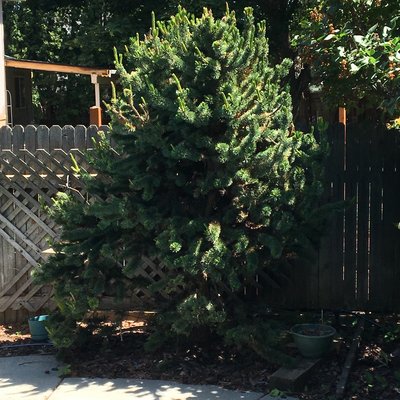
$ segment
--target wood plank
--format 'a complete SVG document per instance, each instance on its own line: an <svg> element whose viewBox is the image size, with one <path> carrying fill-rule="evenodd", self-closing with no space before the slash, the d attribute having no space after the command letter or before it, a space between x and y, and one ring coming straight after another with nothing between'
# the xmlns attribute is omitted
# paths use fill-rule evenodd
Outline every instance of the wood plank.
<svg viewBox="0 0 400 400"><path fill-rule="evenodd" d="M38 294L30 298L29 301L28 307L30 307L32 311L30 312L31 314L37 312L39 308L43 307L43 299L46 298L48 303L46 306L46 308L55 310L54 304L51 298L47 300L48 293L44 294L46 295ZM26 322L26 316L27 314L23 311L27 309L26 308L27 301L25 299L23 295L14 300L10 307L9 307L7 311L21 311L16 315L22 315L23 321ZM10 296L6 296L0 301L7 301ZM17 322L22 322L19 318ZM4 313L0 313L0 315L4 315Z"/></svg>
<svg viewBox="0 0 400 400"><path fill-rule="evenodd" d="M110 128L108 125L102 125L98 127L98 132L103 132L105 136L108 140L108 141L111 145L111 141Z"/></svg>
<svg viewBox="0 0 400 400"><path fill-rule="evenodd" d="M16 275L23 265L24 266L29 261L25 258L25 254L22 253L16 249L15 254L15 268L12 275ZM7 230L7 232L25 251L28 254L36 261L35 253L20 240L16 235L16 234ZM27 272L22 278L17 281L13 288L10 292L11 293L18 290L30 276ZM23 213L21 213L14 219L14 223L18 226L21 231L26 231L26 221L22 222L19 221L19 218L23 216Z"/></svg>
<svg viewBox="0 0 400 400"><path fill-rule="evenodd" d="M44 149L45 151L49 151L50 147L50 139L49 135L50 131L48 127L44 125L40 125L37 129L37 141L38 143L37 148L40 149Z"/></svg>
<svg viewBox="0 0 400 400"><path fill-rule="evenodd" d="M6 269L9 268L9 264L5 258L6 255L4 251L4 247L3 244L5 241L4 239L0 238L0 289L5 286L7 282L6 277ZM3 205L9 201L0 195L0 210L2 210Z"/></svg>
<svg viewBox="0 0 400 400"><path fill-rule="evenodd" d="M0 293L0 302L3 297L6 296L9 290L27 273L28 273L32 266L29 262L23 268L19 270L17 274L2 287Z"/></svg>
<svg viewBox="0 0 400 400"><path fill-rule="evenodd" d="M344 248L343 288L343 304L342 308L350 310L354 309L356 302L356 281L357 259L357 218L358 196L358 159L359 155L358 148L358 142L359 138L356 134L354 124L349 124L347 128L346 143L346 157L345 186L345 199L347 203L345 214L345 220L344 229L345 233Z"/></svg>
<svg viewBox="0 0 400 400"><path fill-rule="evenodd" d="M359 310L366 309L368 303L369 281L369 232L370 210L370 172L369 172L371 152L371 129L366 129L360 125L354 129L354 134L358 136L358 141L357 151L359 152L358 161L358 193L357 234L357 269L356 273L357 289L356 305Z"/></svg>
<svg viewBox="0 0 400 400"><path fill-rule="evenodd" d="M41 249L34 243L22 232L6 218L2 215L0 213L0 219L1 223L0 226L2 230L6 227L18 237L37 254L40 255L41 251Z"/></svg>
<svg viewBox="0 0 400 400"><path fill-rule="evenodd" d="M35 240L39 239L45 242L47 242L48 236L48 234L42 230L40 228L37 224L32 224L31 227L26 230L26 235L29 237L39 230L40 234L40 237L38 233L35 234ZM58 234L53 238L57 238L59 237L58 233L61 228L55 224L55 222L49 219L49 217L44 218L44 216L40 216L41 220L51 229Z"/></svg>
<svg viewBox="0 0 400 400"><path fill-rule="evenodd" d="M25 145L24 147L28 150L33 153L36 150L37 146L37 131L36 127L32 125L29 125L25 127Z"/></svg>
<svg viewBox="0 0 400 400"><path fill-rule="evenodd" d="M3 312L7 310L26 289L28 289L31 284L32 284L33 280L32 278L31 278L26 281L16 290L14 294L6 298L2 298L6 301L0 303L0 312Z"/></svg>
<svg viewBox="0 0 400 400"><path fill-rule="evenodd" d="M387 134L392 134L394 137L395 145L394 147L395 151L394 157L395 167L393 177L393 188L392 197L397 204L393 210L393 218L395 226L395 232L393 236L394 258L392 266L393 272L392 282L393 292L393 303L391 309L389 310L400 311L400 257L400 208L398 205L398 200L400 197L400 131L394 132L387 132Z"/></svg>
<svg viewBox="0 0 400 400"><path fill-rule="evenodd" d="M83 125L77 125L74 132L74 140L75 144L74 148L81 150L86 150L86 127Z"/></svg>
<svg viewBox="0 0 400 400"><path fill-rule="evenodd" d="M29 170L30 174L39 178L39 182L42 181L46 182L46 186L48 187L49 178L51 180L52 184L55 183L59 186L65 183L58 175L58 174L53 172L40 158L31 153L26 150L24 150L19 153L26 155L25 159L26 164L29 166ZM71 173L60 163L58 168L62 169L65 175L70 175ZM38 150L36 154L44 155L48 155L48 153L44 151ZM45 180L39 175L44 172L47 175ZM55 185L54 189L56 190L59 188ZM31 164L35 164L34 168Z"/></svg>
<svg viewBox="0 0 400 400"><path fill-rule="evenodd" d="M23 303L25 301L29 301L35 294L43 288L43 286L41 285L33 285L29 292L24 296L22 301L20 302ZM30 283L33 283L33 279L32 282Z"/></svg>
<svg viewBox="0 0 400 400"><path fill-rule="evenodd" d="M386 300L382 298L383 303L381 308L394 306L394 300L399 289L394 280L394 270L399 267L396 263L396 248L397 242L396 238L400 233L396 225L398 221L396 216L399 206L396 196L396 175L395 170L398 153L396 149L395 132L385 132L384 162L383 185L383 232L384 242L381 256L383 260L380 271L385 277L384 287L380 288L386 296Z"/></svg>
<svg viewBox="0 0 400 400"><path fill-rule="evenodd" d="M25 300L21 300L19 303L19 305L20 307L25 309L29 312L31 313L35 313L36 309L35 308L30 302Z"/></svg>
<svg viewBox="0 0 400 400"><path fill-rule="evenodd" d="M110 129L109 125L101 125L98 129L98 130L103 132L107 135L109 133Z"/></svg>
<svg viewBox="0 0 400 400"><path fill-rule="evenodd" d="M88 162L87 159L86 154L83 153L83 150L79 149L71 149L69 153L71 155L73 155L78 164L78 165L81 170L82 171L87 173L96 174L96 170L95 172L93 168Z"/></svg>
<svg viewBox="0 0 400 400"><path fill-rule="evenodd" d="M51 163L55 160L51 160L48 164L45 156L43 161L43 155L49 154L44 150L37 150L35 155L31 153L26 149L21 149L16 153L5 151L1 153L8 155L8 159L13 160L13 162L6 165L8 171L7 175L15 175L19 181L24 181L28 176L30 179L37 178L36 184L42 185L47 188L52 188L50 184L49 180L55 181L56 185L53 187L57 190L59 183L63 181L59 175L67 175L71 173L61 164L59 164L59 169L52 168Z"/></svg>
<svg viewBox="0 0 400 400"><path fill-rule="evenodd" d="M4 272L6 282L14 277L18 267L18 264L16 256L17 256L17 252L11 244L9 244L7 240L0 236L3 243L3 245L4 259L7 264L5 264L5 268Z"/></svg>
<svg viewBox="0 0 400 400"><path fill-rule="evenodd" d="M12 147L13 151L16 151L22 148L24 148L24 139L25 141L24 134L24 129L23 127L19 125L15 125L12 130Z"/></svg>
<svg viewBox="0 0 400 400"><path fill-rule="evenodd" d="M4 239L0 235L0 241L2 257L1 261L2 263L0 271L1 277L2 286L12 279L15 274L16 266L15 249ZM2 213L5 217L9 214L9 211L3 210L3 206L8 205L9 199L5 197L0 195L0 201Z"/></svg>
<svg viewBox="0 0 400 400"><path fill-rule="evenodd" d="M27 300L23 299L20 303L24 308L28 309L28 305L29 303L30 309L34 311L32 312L36 312L40 309L50 300L54 293L54 289L50 288L48 291L44 296L38 297L34 300L38 299L37 300L34 305L32 301L33 296Z"/></svg>
<svg viewBox="0 0 400 400"><path fill-rule="evenodd" d="M9 309L5 311L5 318L7 322L12 324L17 322L17 312L13 310Z"/></svg>
<svg viewBox="0 0 400 400"><path fill-rule="evenodd" d="M42 150L38 150L35 154L41 154L44 158L48 166L49 170L58 175L61 174L65 176L72 175L71 170L72 161L69 156L64 150L60 149L52 150L50 154ZM80 181L76 179L77 185Z"/></svg>
<svg viewBox="0 0 400 400"><path fill-rule="evenodd" d="M51 202L51 200L47 194L37 185L37 181L42 182L44 187L53 192L55 188L51 185L49 181L44 179L39 175L37 174L35 170L30 167L21 157L17 157L14 153L10 152L9 154L9 158L19 162L24 167L21 172L14 168L16 163L12 164L4 164L4 168L6 173L8 171L14 174L18 178L20 189L25 183L25 187L31 188L35 193L40 195L49 202ZM26 190L22 189L21 192L26 192ZM20 153L24 151L21 149ZM36 183L34 181L36 177ZM16 183L14 181L14 186Z"/></svg>
<svg viewBox="0 0 400 400"><path fill-rule="evenodd" d="M98 133L97 135L98 129L99 128L95 125L90 125L87 129L87 149L92 149L94 146L93 141L98 139Z"/></svg>
<svg viewBox="0 0 400 400"><path fill-rule="evenodd" d="M59 174L50 174L51 170L49 170L49 176L53 176L54 180L59 182L58 186L57 191L68 188L71 188L71 194L75 196L79 200L86 200L82 193L76 189L82 188L83 186L80 180L72 173L74 172L69 170L62 164L67 164L66 162L62 163L55 158L53 153L56 152L55 154L60 155L61 151L63 152L63 156L67 154L62 151L63 150L54 150L50 156L47 152L38 149L37 154L41 155L40 159L43 165L46 165L46 160L49 160L49 162L54 164L63 172L65 177L65 181L61 180L57 175Z"/></svg>
<svg viewBox="0 0 400 400"><path fill-rule="evenodd" d="M371 203L370 207L371 211L370 244L370 271L369 275L370 279L369 288L369 304L368 309L378 309L382 306L386 307L388 298L386 291L384 290L386 281L391 280L391 276L387 276L388 270L382 267L383 246L385 239L383 233L383 199L382 195L383 187L383 161L385 145L385 140L386 132L383 132L382 129L374 129L373 133L371 137L374 156L371 159Z"/></svg>
<svg viewBox="0 0 400 400"><path fill-rule="evenodd" d="M339 212L330 219L328 231L322 242L319 257L319 304L321 308L338 308L338 300L337 293L342 292L343 288L342 272L343 268L343 214ZM344 201L344 180L345 134L346 132L343 126L338 124L329 128L330 142L330 154L327 161L326 173L327 179L330 183L330 194L329 201L333 203Z"/></svg>
<svg viewBox="0 0 400 400"><path fill-rule="evenodd" d="M6 125L0 128L0 150L6 149L10 149L11 151L12 145L12 131L10 126Z"/></svg>
<svg viewBox="0 0 400 400"><path fill-rule="evenodd" d="M69 150L75 147L74 140L75 131L74 127L70 125L67 125L62 128L62 149L68 154Z"/></svg>
<svg viewBox="0 0 400 400"><path fill-rule="evenodd" d="M62 149L54 150L50 153L43 149L39 149L34 153L34 158L39 160L43 169L43 174L45 175L49 174L48 178L53 180L52 184L53 183L57 183L57 187L60 182L65 183L66 176L68 176L71 172L69 168L71 161L64 157L68 156ZM57 157L55 156L61 152L63 157ZM60 158L61 161L57 160Z"/></svg>
<svg viewBox="0 0 400 400"><path fill-rule="evenodd" d="M28 214L35 222L41 226L43 230L44 230L52 237L53 237L57 234L45 224L44 224L40 218L36 216L33 212L20 201L17 199L12 197L12 195L6 190L2 187L0 185L0 193L1 193L9 198L13 198L14 199L14 203Z"/></svg>
<svg viewBox="0 0 400 400"><path fill-rule="evenodd" d="M25 198L23 202L21 202L25 205L29 205L30 208L31 206L31 212L36 213L38 209L40 209L41 206L39 202L33 197L25 191L23 187L20 186L20 181L19 183L15 182L8 182L7 188L8 187L13 188L16 192L15 194L17 195L17 192L22 196ZM13 214L8 218L12 219L18 213L22 211L17 207L14 208ZM13 196L9 199L12 203L14 198ZM51 204L51 199L49 199L49 204ZM30 217L28 213L26 217ZM46 197L44 197L45 201Z"/></svg>
<svg viewBox="0 0 400 400"><path fill-rule="evenodd" d="M25 139L24 147L27 151L34 152L37 146L37 130L35 126L30 125L25 127L25 134L24 141ZM25 255L20 252L16 252L16 263L18 268L25 263ZM25 161L26 166L27 155L23 152L23 148L16 153L20 159ZM26 218L23 225L23 230L26 231L26 226L31 220ZM20 285L20 281L16 285L16 289ZM29 189L25 189L25 191L29 191ZM13 232L15 237L16 232Z"/></svg>
<svg viewBox="0 0 400 400"><path fill-rule="evenodd" d="M34 254L34 256L33 256L29 253L15 240L7 233L4 229L0 228L0 236L1 236L12 246L13 246L18 253L22 254L25 259L34 266L36 266L37 262L34 257L35 255L38 259L38 255Z"/></svg>
<svg viewBox="0 0 400 400"><path fill-rule="evenodd" d="M70 65L65 64L53 63L43 61L27 60L21 60L10 58L6 58L5 62L5 66L20 69L36 70L71 74L96 75L103 77L110 77L113 72L113 70L102 68L82 66Z"/></svg>
<svg viewBox="0 0 400 400"><path fill-rule="evenodd" d="M58 149L62 148L62 131L61 127L57 125L53 125L50 129L49 136L49 150L51 151L54 149Z"/></svg>

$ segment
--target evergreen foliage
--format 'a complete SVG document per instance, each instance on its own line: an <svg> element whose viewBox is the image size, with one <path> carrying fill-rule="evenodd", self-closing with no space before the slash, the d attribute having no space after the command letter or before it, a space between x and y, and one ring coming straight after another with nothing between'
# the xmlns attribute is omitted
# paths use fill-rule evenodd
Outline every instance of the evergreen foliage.
<svg viewBox="0 0 400 400"><path fill-rule="evenodd" d="M151 31L142 39L138 36L132 39L124 56L116 55L116 65L123 90L114 97L108 108L112 119L111 130L119 155L111 150L105 138L98 142L90 160L100 173L96 178L82 174L93 201L82 205L67 194L60 194L50 211L63 230L61 241L54 244L57 254L36 272L37 280L53 284L60 309L50 332L59 346L70 347L79 328L76 322L82 320L87 311L98 307L100 297L105 293L121 298L130 290L145 284L134 277L142 256L156 257L166 265L166 278L150 286L156 300L162 291L172 294L157 321L158 327L149 344L153 348L170 337L189 337L216 334L236 345L245 344L265 357L268 352L269 323L262 315L266 308L265 296L282 266L296 256L305 254L315 242L321 227L317 205L322 191L321 177L324 148L318 145L313 135L295 131L292 123L291 98L282 81L292 64L287 60L276 66L269 65L265 22L255 25L252 10L248 7L244 13L244 28L237 29L235 13L228 10L223 18L217 20L207 8L198 19L183 9L164 23L153 20Z"/></svg>

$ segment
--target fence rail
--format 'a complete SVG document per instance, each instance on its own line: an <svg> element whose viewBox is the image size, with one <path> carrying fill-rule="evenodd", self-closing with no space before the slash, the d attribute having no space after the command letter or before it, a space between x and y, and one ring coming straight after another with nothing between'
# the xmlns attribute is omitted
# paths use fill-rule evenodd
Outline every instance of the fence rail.
<svg viewBox="0 0 400 400"><path fill-rule="evenodd" d="M400 218L400 209L398 201L400 197L400 139L398 133L387 132L378 126L357 124L345 128L342 124L330 130L329 135L331 151L327 165L327 195L330 201L347 201L347 207L330 222L328 233L321 241L316 262L302 263L288 271L288 282L279 289L265 288L270 294L270 304L282 307L295 308L356 309L390 311L400 311L400 231L396 228ZM71 153L90 171L90 166L85 163L85 151L91 149L100 129L106 131L109 127L55 126L49 128L45 126L11 127L0 127L0 321L10 322L21 320L45 307L51 307L51 288L33 285L30 273L33 267L44 260L42 251L48 247L48 238L58 238L60 228L42 211L41 202L51 204L51 198L59 191L72 186L84 193L84 189L77 178L71 173ZM150 293L143 289L135 291L125 303L126 307L144 308L152 305ZM157 281L163 274L162 268L157 261L144 258L139 274ZM111 307L109 298L106 303Z"/></svg>

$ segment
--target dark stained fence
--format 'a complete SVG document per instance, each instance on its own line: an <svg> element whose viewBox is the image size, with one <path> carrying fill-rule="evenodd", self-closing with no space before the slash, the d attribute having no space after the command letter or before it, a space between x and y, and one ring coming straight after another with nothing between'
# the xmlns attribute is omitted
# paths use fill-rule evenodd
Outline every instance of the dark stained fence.
<svg viewBox="0 0 400 400"><path fill-rule="evenodd" d="M327 184L327 196L331 202L345 202L342 212L338 212L329 222L326 235L322 239L316 256L318 261L299 263L288 272L289 282L279 290L271 289L271 304L291 308L318 309L337 309L383 311L400 311L400 231L397 226L400 220L400 131L387 131L383 126L370 123L357 122L346 126L340 124L328 131L331 152L326 166Z"/></svg>

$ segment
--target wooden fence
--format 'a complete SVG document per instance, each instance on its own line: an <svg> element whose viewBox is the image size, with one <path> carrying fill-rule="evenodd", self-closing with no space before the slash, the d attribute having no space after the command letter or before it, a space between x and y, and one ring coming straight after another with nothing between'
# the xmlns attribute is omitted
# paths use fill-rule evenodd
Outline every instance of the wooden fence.
<svg viewBox="0 0 400 400"><path fill-rule="evenodd" d="M49 248L48 240L59 237L59 229L55 224L43 211L43 204L51 204L52 198L58 192L70 188L79 189L70 191L83 201L85 192L79 180L71 171L72 162L70 154L74 155L80 165L90 172L90 167L86 162L83 152L93 147L93 140L97 135L98 129L95 125L88 128L81 126L49 127L16 126L12 129L4 125L0 130L0 321L12 322L26 319L27 315L38 313L39 309L52 307L50 300L52 292L51 288L32 285L31 269L46 258L42 251ZM144 257L142 266L137 274L157 281L163 274L162 268L152 260ZM132 305L139 308L149 306L149 294L146 289L135 290L127 300L125 306ZM105 309L111 306L110 299L104 298ZM100 130L108 130L105 125Z"/></svg>
<svg viewBox="0 0 400 400"><path fill-rule="evenodd" d="M341 124L329 130L329 139L331 150L326 168L328 197L331 202L346 202L344 209L330 221L326 235L321 240L316 262L304 263L289 271L289 283L284 286L282 290L271 290L271 302L288 308L387 311L400 311L400 231L398 227L400 220L400 131L387 131L379 124L354 122L346 127Z"/></svg>
<svg viewBox="0 0 400 400"><path fill-rule="evenodd" d="M400 139L398 133L389 132L372 125L364 126L357 124L346 128L341 125L330 130L329 137L331 152L327 165L327 191L330 201L348 201L349 205L330 222L327 236L322 239L317 261L299 265L288 272L289 279L281 289L265 288L270 294L270 303L279 306L294 308L357 309L389 311L400 309L400 233L396 226L400 220L400 170ZM41 308L50 306L51 288L34 286L30 274L33 267L44 259L43 250L49 247L48 238L56 238L60 230L42 210L42 202L50 204L53 195L68 187L74 187L85 193L79 181L71 172L71 153L85 168L91 168L85 163L84 152L92 147L92 138L96 137L98 130L96 126L34 127L1 127L0 133L0 321L12 322L25 319L27 315L37 313ZM155 260L145 259L139 274L157 281L164 274ZM149 295L144 288L133 293L127 303L142 308L149 304Z"/></svg>

